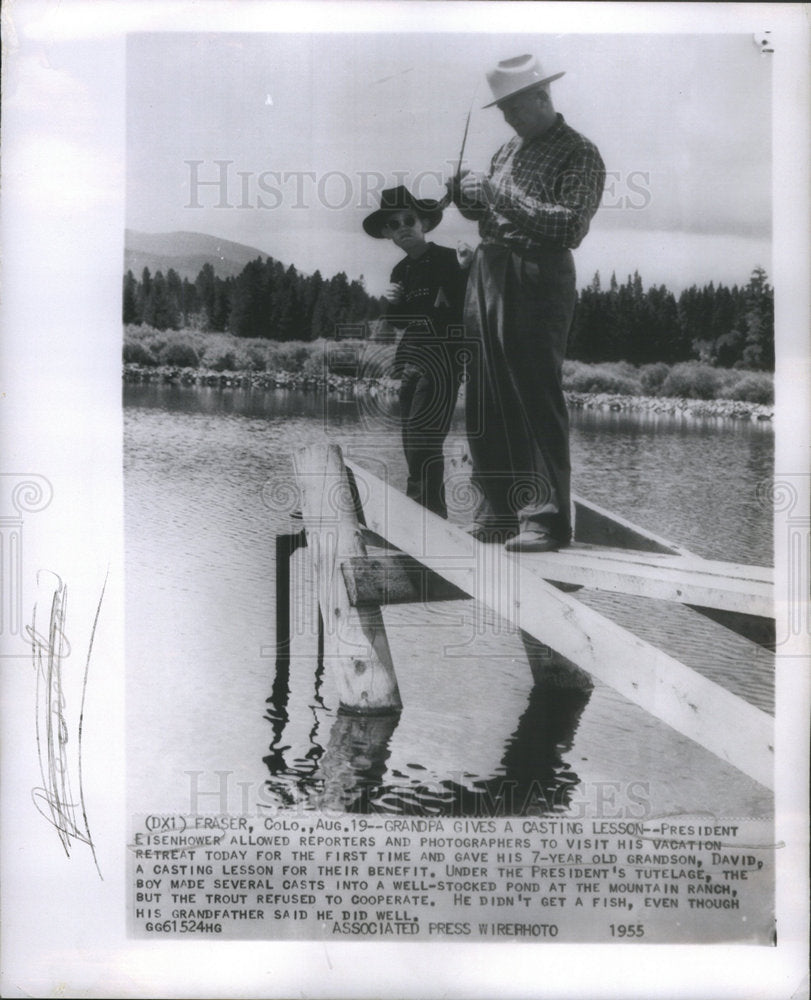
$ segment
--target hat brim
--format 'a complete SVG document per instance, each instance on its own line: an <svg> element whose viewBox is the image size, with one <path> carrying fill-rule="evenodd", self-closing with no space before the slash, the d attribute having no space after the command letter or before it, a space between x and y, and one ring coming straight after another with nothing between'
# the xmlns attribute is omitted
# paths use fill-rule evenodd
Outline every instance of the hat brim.
<svg viewBox="0 0 811 1000"><path fill-rule="evenodd" d="M500 104L519 94L534 88L551 82L564 76L566 71L562 71L553 75L520 88L489 103L482 106L483 110Z"/></svg>
<svg viewBox="0 0 811 1000"><path fill-rule="evenodd" d="M363 220L363 228L368 235L379 239L384 238L382 230L387 218L396 212L411 211L425 221L425 232L430 232L438 226L442 219L443 213L441 209L423 207L415 199L414 203L405 206L379 209L372 213Z"/></svg>

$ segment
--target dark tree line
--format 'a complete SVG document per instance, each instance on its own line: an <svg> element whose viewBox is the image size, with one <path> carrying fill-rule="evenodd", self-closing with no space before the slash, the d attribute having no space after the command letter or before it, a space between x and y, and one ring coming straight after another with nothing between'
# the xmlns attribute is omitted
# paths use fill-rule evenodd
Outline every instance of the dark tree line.
<svg viewBox="0 0 811 1000"><path fill-rule="evenodd" d="M700 288L694 285L676 296L663 285L644 289L638 271L621 286L612 274L608 289L602 289L599 273L580 293L567 355L584 362L626 361L636 365L654 362L672 363L695 359L726 367L774 370L774 294L763 268L756 268L744 288L710 284ZM349 333L355 324L357 336L384 311L384 302L367 294L362 279L349 281L344 271L326 279L317 271L309 277L270 258L256 258L237 277L220 279L210 264L204 266L193 283L171 269L151 275L146 267L138 281L128 270L123 285L123 320L129 324L145 324L160 330L188 327L280 341L332 338Z"/></svg>
<svg viewBox="0 0 811 1000"><path fill-rule="evenodd" d="M677 299L663 284L644 290L637 272L620 286L613 274L607 290L602 288L598 272L589 286L580 292L568 353L571 358L591 362L623 360L637 365L653 362L672 363L695 359L722 366L772 371L774 367L774 314L773 291L762 268L756 268L744 288L709 285L684 289Z"/></svg>
<svg viewBox="0 0 811 1000"><path fill-rule="evenodd" d="M367 294L362 279L349 281L344 271L326 279L317 271L311 276L302 275L292 265L286 268L278 260L257 258L246 265L239 275L223 279L215 275L212 264L204 265L194 282L180 276L172 269L152 275L145 267L139 282L129 270L123 279L123 319L126 324L145 324L161 330L191 327L208 331L227 332L240 337L270 339L280 341L333 338L355 324L360 328L381 314L382 301Z"/></svg>

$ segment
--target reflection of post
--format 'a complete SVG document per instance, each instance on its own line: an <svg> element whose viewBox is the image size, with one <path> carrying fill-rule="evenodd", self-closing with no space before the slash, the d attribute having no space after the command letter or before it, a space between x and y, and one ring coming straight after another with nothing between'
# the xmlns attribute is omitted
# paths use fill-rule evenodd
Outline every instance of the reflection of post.
<svg viewBox="0 0 811 1000"><path fill-rule="evenodd" d="M519 721L515 732L507 744L502 760L505 776L491 779L486 784L490 799L495 802L503 802L505 814L528 815L548 812L568 805L572 793L580 781L578 775L563 758L563 754L571 750L582 713L591 696L591 687L561 686L553 682L541 682L534 685L527 706Z"/></svg>
<svg viewBox="0 0 811 1000"><path fill-rule="evenodd" d="M275 547L276 587L276 665L277 675L289 671L291 634L290 633L290 590L291 580L290 573L292 553L305 543L304 533L302 531L292 534L281 534L276 536Z"/></svg>
<svg viewBox="0 0 811 1000"><path fill-rule="evenodd" d="M340 450L337 446L318 444L304 449L296 455L295 466L302 497L303 516L324 625L324 660L332 668L342 708L349 711L364 713L398 712L402 705L380 607L372 605L357 607L351 606L340 564L353 557L364 557L366 553L355 508L355 498L349 483Z"/></svg>
<svg viewBox="0 0 811 1000"><path fill-rule="evenodd" d="M51 501L53 493L50 482L44 477L36 474L4 474L0 475L2 491L0 498L0 587L0 636L3 640L3 651L0 655L8 657L31 655L31 647L24 635L22 604L23 544L23 512L37 512L43 510ZM6 513L11 506L16 513Z"/></svg>
<svg viewBox="0 0 811 1000"><path fill-rule="evenodd" d="M367 812L369 801L382 781L390 751L389 742L400 716L394 714L379 716L362 716L339 713L333 724L328 745L318 770L324 781L320 809Z"/></svg>
<svg viewBox="0 0 811 1000"><path fill-rule="evenodd" d="M535 683L589 691L593 690L593 682L589 674L575 664L522 629L521 636Z"/></svg>

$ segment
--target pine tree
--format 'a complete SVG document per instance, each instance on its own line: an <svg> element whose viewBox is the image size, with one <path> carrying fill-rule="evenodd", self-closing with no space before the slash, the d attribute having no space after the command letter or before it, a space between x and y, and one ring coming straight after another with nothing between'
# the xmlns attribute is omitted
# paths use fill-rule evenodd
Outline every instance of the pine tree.
<svg viewBox="0 0 811 1000"><path fill-rule="evenodd" d="M177 329L179 325L179 318L170 297L166 280L159 270L151 281L149 291L144 310L144 322L158 330Z"/></svg>
<svg viewBox="0 0 811 1000"><path fill-rule="evenodd" d="M301 297L298 276L295 268L291 265L284 274L280 283L277 287L274 305L274 339L285 341L299 339L304 321L304 309Z"/></svg>
<svg viewBox="0 0 811 1000"><path fill-rule="evenodd" d="M345 272L340 271L329 281L329 292L334 329L333 336L338 336L339 327L351 321L350 312L351 303L349 283Z"/></svg>
<svg viewBox="0 0 811 1000"><path fill-rule="evenodd" d="M744 337L744 346L740 367L773 371L775 362L774 351L774 312L773 291L768 282L765 270L758 266L753 271L745 290Z"/></svg>
<svg viewBox="0 0 811 1000"><path fill-rule="evenodd" d="M599 270L588 286L579 292L568 352L570 357L584 361L593 361L602 360L607 356L608 344L608 333L605 308L606 299L601 289Z"/></svg>
<svg viewBox="0 0 811 1000"><path fill-rule="evenodd" d="M316 270L312 276L305 282L304 301L303 306L304 310L303 329L302 336L308 340L315 339L318 335L314 329L316 306L324 284L323 278L319 270Z"/></svg>
<svg viewBox="0 0 811 1000"><path fill-rule="evenodd" d="M147 307L152 287L152 278L148 268L144 267L142 271L141 280L138 286L136 298L138 314L141 319L141 323L146 322L146 315Z"/></svg>
<svg viewBox="0 0 811 1000"><path fill-rule="evenodd" d="M230 332L239 337L253 338L262 337L267 338L271 336L271 295L268 285L268 275L266 266L260 257L247 264L234 281L231 297L228 325Z"/></svg>
<svg viewBox="0 0 811 1000"><path fill-rule="evenodd" d="M138 285L131 270L128 270L124 278L123 285L123 300L122 304L123 320L124 324L141 324L141 315L138 302Z"/></svg>
<svg viewBox="0 0 811 1000"><path fill-rule="evenodd" d="M202 328L206 330L216 330L214 323L215 307L215 273L213 267L210 263L206 263L199 272L195 282L195 286L200 310L202 314Z"/></svg>
<svg viewBox="0 0 811 1000"><path fill-rule="evenodd" d="M233 289L234 279L229 277L225 280L215 276L214 283L214 291L212 313L212 324L211 329L218 332L224 332L228 329Z"/></svg>
<svg viewBox="0 0 811 1000"><path fill-rule="evenodd" d="M178 274L173 268L169 268L166 275L166 288L171 312L175 319L176 324L180 325L183 315L182 290L182 282Z"/></svg>
<svg viewBox="0 0 811 1000"><path fill-rule="evenodd" d="M200 313L200 304L198 298L196 285L184 277L181 290L181 300L182 318L184 326L200 326L202 321Z"/></svg>

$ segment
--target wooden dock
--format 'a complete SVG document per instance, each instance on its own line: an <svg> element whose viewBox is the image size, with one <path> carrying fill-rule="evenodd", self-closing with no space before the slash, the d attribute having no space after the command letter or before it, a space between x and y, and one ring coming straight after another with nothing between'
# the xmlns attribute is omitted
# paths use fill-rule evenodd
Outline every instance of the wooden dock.
<svg viewBox="0 0 811 1000"><path fill-rule="evenodd" d="M428 512L365 469L344 463L338 446L319 445L303 449L296 457L296 474L301 495L303 524L324 626L324 661L333 669L343 711L372 714L399 711L402 706L380 608L381 604L472 598L681 733L766 786L773 787L774 723L770 716L578 600L577 590L585 588L682 603L744 634L768 638L773 626L773 570L705 560L584 500L576 501L575 543L558 553L508 553L499 545L481 543L455 525ZM288 641L284 623L278 621L282 641ZM281 567L280 587L283 591L286 566Z"/></svg>

